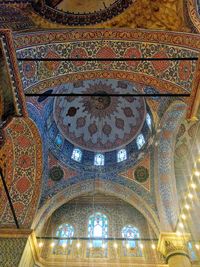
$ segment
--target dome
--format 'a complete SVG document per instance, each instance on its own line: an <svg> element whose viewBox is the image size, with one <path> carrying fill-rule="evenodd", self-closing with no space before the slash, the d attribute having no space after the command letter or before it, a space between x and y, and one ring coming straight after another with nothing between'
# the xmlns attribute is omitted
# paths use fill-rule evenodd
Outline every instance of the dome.
<svg viewBox="0 0 200 267"><path fill-rule="evenodd" d="M152 133L153 122L150 110L144 98L132 96L115 96L118 94L136 94L140 85L132 83L128 81L111 79L97 79L93 80L87 80L64 84L55 90L57 94L69 94L75 92L79 96L71 96L55 97L49 104L49 110L53 110L53 112L49 112L46 119L47 123L46 126L51 149L54 155L64 163L76 166L84 165L87 170L91 167L94 168L95 155L101 155L104 161L101 165L105 168L112 167L117 163L126 164L122 161L130 162L135 161L142 156L139 154L148 146L150 137ZM123 150L125 154L123 160L117 159L117 153ZM76 154L75 159L72 153Z"/></svg>

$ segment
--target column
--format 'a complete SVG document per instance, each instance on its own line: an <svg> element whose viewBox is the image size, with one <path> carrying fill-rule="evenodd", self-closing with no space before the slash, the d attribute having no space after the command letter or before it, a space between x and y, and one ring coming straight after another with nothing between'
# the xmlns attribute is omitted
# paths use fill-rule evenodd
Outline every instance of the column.
<svg viewBox="0 0 200 267"><path fill-rule="evenodd" d="M171 267L191 267L191 262L189 256L187 247L187 243L190 239L190 234L183 234L179 236L175 233L161 233L159 238L158 247L157 246L158 251L162 253L166 258L167 264Z"/></svg>
<svg viewBox="0 0 200 267"><path fill-rule="evenodd" d="M33 230L29 229L0 229L0 265L1 267L14 266L32 266L34 265L33 261L31 264L27 265L20 265L21 260L24 253L24 251L27 245L28 240ZM27 259L27 263L28 261L30 259ZM31 253L28 254L31 256Z"/></svg>

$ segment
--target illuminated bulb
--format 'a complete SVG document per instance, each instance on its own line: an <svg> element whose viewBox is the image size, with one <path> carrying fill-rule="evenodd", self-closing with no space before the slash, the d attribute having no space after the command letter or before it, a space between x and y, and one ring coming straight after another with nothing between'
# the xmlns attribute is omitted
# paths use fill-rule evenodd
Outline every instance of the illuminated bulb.
<svg viewBox="0 0 200 267"><path fill-rule="evenodd" d="M139 245L142 250L144 247L144 245L142 243Z"/></svg>
<svg viewBox="0 0 200 267"><path fill-rule="evenodd" d="M181 232L177 231L176 234L177 236L181 236Z"/></svg>
<svg viewBox="0 0 200 267"><path fill-rule="evenodd" d="M197 170L195 170L194 173L195 176L200 176L200 172Z"/></svg>
<svg viewBox="0 0 200 267"><path fill-rule="evenodd" d="M94 247L93 246L92 241L89 245L90 248Z"/></svg>
<svg viewBox="0 0 200 267"><path fill-rule="evenodd" d="M43 243L41 242L38 244L39 248L43 247Z"/></svg>
<svg viewBox="0 0 200 267"><path fill-rule="evenodd" d="M151 246L154 251L156 248L155 244L152 244Z"/></svg>
<svg viewBox="0 0 200 267"><path fill-rule="evenodd" d="M55 245L55 243L53 241L50 246L53 248Z"/></svg>
<svg viewBox="0 0 200 267"><path fill-rule="evenodd" d="M81 245L79 241L76 245L77 248L80 248Z"/></svg>
<svg viewBox="0 0 200 267"><path fill-rule="evenodd" d="M114 248L117 248L118 246L116 242L113 244Z"/></svg>
<svg viewBox="0 0 200 267"><path fill-rule="evenodd" d="M62 247L65 248L67 248L65 247L67 246L65 242L63 245L62 243Z"/></svg>
<svg viewBox="0 0 200 267"><path fill-rule="evenodd" d="M183 223L179 223L179 227L183 229L184 227Z"/></svg>
<svg viewBox="0 0 200 267"><path fill-rule="evenodd" d="M193 195L190 193L189 192L188 197L191 199L193 199Z"/></svg>
<svg viewBox="0 0 200 267"><path fill-rule="evenodd" d="M196 249L199 250L200 249L200 245L199 244L195 244Z"/></svg>
<svg viewBox="0 0 200 267"><path fill-rule="evenodd" d="M102 246L103 250L105 248L105 244L103 242Z"/></svg>
<svg viewBox="0 0 200 267"><path fill-rule="evenodd" d="M183 220L186 220L186 215L184 214L182 214L181 217Z"/></svg>
<svg viewBox="0 0 200 267"><path fill-rule="evenodd" d="M129 250L129 246L130 247L128 243L126 245L127 250L128 248Z"/></svg>
<svg viewBox="0 0 200 267"><path fill-rule="evenodd" d="M197 187L195 183L191 183L190 187L191 185L191 188L196 189L196 187Z"/></svg>
<svg viewBox="0 0 200 267"><path fill-rule="evenodd" d="M191 207L187 204L185 204L185 207L188 211L190 208Z"/></svg>

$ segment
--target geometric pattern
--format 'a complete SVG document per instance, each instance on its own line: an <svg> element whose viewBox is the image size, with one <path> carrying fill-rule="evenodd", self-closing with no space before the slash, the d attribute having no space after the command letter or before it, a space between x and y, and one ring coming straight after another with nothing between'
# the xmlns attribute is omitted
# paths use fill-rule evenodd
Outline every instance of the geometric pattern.
<svg viewBox="0 0 200 267"><path fill-rule="evenodd" d="M81 94L93 94L93 96L87 97L62 97L55 98L54 105L54 119L60 131L65 138L75 145L84 149L95 151L107 151L119 148L131 142L142 128L146 113L145 103L143 98L133 97L126 98L124 97L110 97L109 94L119 94L123 91L124 94L132 93L136 92L132 89L135 85L126 82L115 80L106 80L101 79L97 80L84 81L82 85L74 87L72 84L67 84L57 93L74 92ZM98 93L105 94L105 96L94 96Z"/></svg>
<svg viewBox="0 0 200 267"><path fill-rule="evenodd" d="M20 261L27 241L27 238L0 238L0 266L3 267L14 267L19 266Z"/></svg>
<svg viewBox="0 0 200 267"><path fill-rule="evenodd" d="M76 62L71 62L67 61L61 62L55 69L55 62L48 62L48 67L42 62L37 62L37 67L35 72L32 77L27 77L23 71L24 67L22 66L28 62L19 62L19 67L22 74L22 80L24 89L25 89L47 78L53 78L65 74L69 75L77 72L100 71L108 69L111 71L118 71L122 69L126 72L132 72L136 74L144 75L144 73L152 78L160 80L163 79L175 85L180 92L190 92L191 88L193 75L196 65L196 61L188 62L188 66L183 66L183 62L167 61L166 63L156 62L140 62L137 66L124 61L114 62L93 62L87 61L83 64L77 66ZM65 58L71 57L73 51L81 48L85 53L90 55L91 58L98 58L102 49L110 49L109 54L108 51L104 57L111 58L127 57L127 51L130 51L130 47L137 48L142 57L193 57L197 56L196 51L183 48L173 47L169 45L165 45L165 52L155 54L155 51L159 51L163 49L163 45L159 44L146 43L146 44L127 41L110 40L109 43L102 44L102 41L96 40L91 41L87 40L88 41L79 41L78 44L74 42L68 42L59 44L55 43L51 44L51 53L56 54L56 57ZM34 46L21 49L17 52L17 57L47 57L50 49L49 45L42 45L38 46Z"/></svg>
<svg viewBox="0 0 200 267"><path fill-rule="evenodd" d="M82 26L95 24L100 23L103 21L106 21L121 13L133 3L133 0L119 0L117 1L113 0L105 3L101 5L98 5L99 0L94 4L92 9L87 9L88 7L87 1L81 3L81 6L85 6L82 10L78 4L73 10L73 4L71 8L66 8L66 2L63 8L59 7L59 5L55 5L54 1L47 1L47 3L43 0L38 2L34 4L35 11L37 11L41 16L53 21L53 22L57 22L65 25L76 26ZM96 4L98 6L95 8Z"/></svg>
<svg viewBox="0 0 200 267"><path fill-rule="evenodd" d="M151 190L151 179L149 176L149 171L151 167L150 166L150 154L148 153L145 157L144 159L143 159L137 164L135 166L128 169L124 172L119 174L122 176L128 179L130 179L136 183L137 183L148 191L150 192ZM138 171L139 173L138 175L141 175L142 177L141 179L136 177L137 173ZM140 168L141 170L142 168L142 173L140 173ZM144 174L143 172L144 169ZM145 180L144 178L145 176Z"/></svg>
<svg viewBox="0 0 200 267"><path fill-rule="evenodd" d="M160 218L162 218L161 224L163 229L169 231L174 231L177 220L178 210L178 203L174 170L174 157L171 156L174 155L174 143L179 126L185 114L186 110L186 105L181 102L177 102L172 104L162 118L161 127L162 130L159 137L159 143L156 148L155 155L155 159L158 165L157 172L158 177L157 188L157 192L159 192L158 201L160 208L159 210L160 214Z"/></svg>
<svg viewBox="0 0 200 267"><path fill-rule="evenodd" d="M94 29L90 30L85 30L73 29L72 31L64 30L58 30L49 32L19 33L15 34L14 39L17 55L20 57L46 57L49 51L56 53L58 57L71 57L75 50L76 58L80 52L82 58L87 56L95 59L103 48L106 58L111 56L116 58L127 57L160 57L165 54L168 57L198 57L199 46L198 39L195 35L190 34L152 31L121 30L117 29L107 30ZM139 64L130 64L133 62L98 62L91 62L87 61L82 64L78 64L82 61L72 62L65 61L60 63L59 67L50 72L51 67L46 68L44 62L37 62L37 70L31 78L27 79L23 72L23 62L18 62L24 89L25 90L29 89L29 92L40 92L67 82L100 78L108 79L116 78L122 80L127 80L150 86L163 93L186 93L191 92L191 97L181 99L189 105L188 115L189 117L197 88L192 83L196 67L196 61L189 61L189 65L185 65L179 61L170 61L162 66L154 62L139 62Z"/></svg>
<svg viewBox="0 0 200 267"><path fill-rule="evenodd" d="M33 219L40 195L40 184L42 167L41 140L36 127L30 119L26 118L20 119L15 117L6 129L6 142L1 152L6 156L6 169L5 176L7 184L18 221L21 227L30 227ZM4 190L0 196L0 219L1 225L5 227L14 223L12 214Z"/></svg>

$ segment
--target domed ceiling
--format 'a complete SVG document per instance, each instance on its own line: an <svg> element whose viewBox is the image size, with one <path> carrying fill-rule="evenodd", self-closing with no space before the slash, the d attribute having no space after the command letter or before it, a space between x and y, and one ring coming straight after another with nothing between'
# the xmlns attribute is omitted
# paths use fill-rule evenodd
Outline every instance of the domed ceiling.
<svg viewBox="0 0 200 267"><path fill-rule="evenodd" d="M110 94L119 94L123 91L124 95L132 91L133 93L133 85L122 81L114 80L101 80L91 80L85 81L75 84L76 88L75 89L73 83L67 85L58 91L60 94L66 92L66 86L68 86L68 92L75 92L79 94L93 94L93 96L83 97L57 97L54 102L54 119L60 131L65 138L81 148L97 152L98 151L103 152L121 148L132 141L140 131L145 119L146 111L146 106L143 98L133 97L111 97Z"/></svg>
<svg viewBox="0 0 200 267"><path fill-rule="evenodd" d="M121 13L132 4L135 0L106 0L102 1L96 0L75 0L71 1L65 0L48 0L46 1L42 0L35 4L34 5L35 10L39 12L43 16L46 18L56 22L72 26L76 26L80 25L80 26L96 24L109 20Z"/></svg>
<svg viewBox="0 0 200 267"><path fill-rule="evenodd" d="M103 168L106 171L110 170L114 171L113 166L117 164L125 168L125 163L132 162L136 163L137 159L141 157L140 153L149 145L149 139L152 133L153 127L153 119L149 119L152 121L152 129L146 120L147 114L152 118L150 110L144 98L140 98L131 96L124 97L120 96L111 96L109 95L122 93L124 94L137 93L139 85L126 81L111 79L97 79L93 80L87 80L64 84L56 89L56 93L62 94L74 92L80 96L70 96L56 97L50 100L43 110L46 123L46 129L51 150L55 157L67 165L72 166L90 171L94 171L94 158L97 153L102 153L106 159ZM125 149L127 154L127 160L122 164L118 164L117 159L117 152L121 149ZM72 153L75 148L80 149L83 155L81 160L77 162L72 159ZM144 143L139 149L136 140L141 132L144 139ZM37 101L42 101L40 97ZM97 169L101 169L98 165Z"/></svg>

